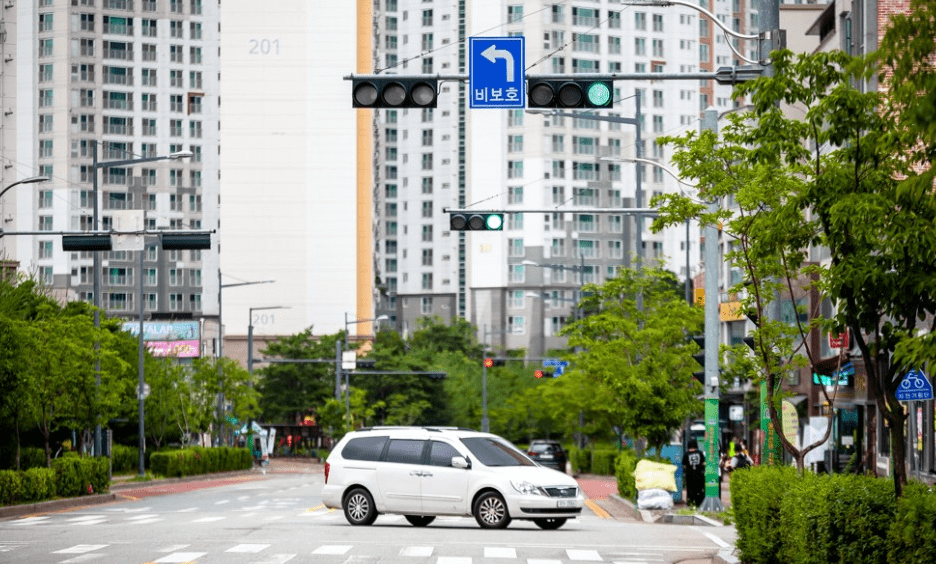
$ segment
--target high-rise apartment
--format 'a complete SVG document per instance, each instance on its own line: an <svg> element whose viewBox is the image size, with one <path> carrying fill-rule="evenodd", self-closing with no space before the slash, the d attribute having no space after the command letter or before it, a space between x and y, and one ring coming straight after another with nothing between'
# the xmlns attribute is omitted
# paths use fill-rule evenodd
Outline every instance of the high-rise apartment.
<svg viewBox="0 0 936 564"><path fill-rule="evenodd" d="M143 210L147 230L212 230L217 228L218 168L218 2L213 0L20 0L3 3L4 23L15 19L15 34L3 34L3 142L2 153L4 186L24 176L43 175L51 182L15 187L0 202L4 231L27 233L3 237L4 258L18 261L20 270L37 276L63 298L93 301L93 252L63 251L61 232L129 230L121 216L126 210ZM114 250L101 253L100 303L112 316L137 317L141 301L147 317L158 319L200 319L209 309L217 311L214 293L206 291L217 271L217 241L210 250L162 251L155 237L149 236L144 251L128 250L115 238ZM107 166L109 162L165 157L191 151L192 158ZM93 224L95 195L98 203L99 223Z"/></svg>
<svg viewBox="0 0 936 564"><path fill-rule="evenodd" d="M468 74L468 36L524 36L526 75L696 73L742 62L716 25L693 8L634 6L615 1L529 2L385 0L374 4L373 72L443 75L437 109L374 111L375 270L379 293L378 313L385 313L406 333L421 315L462 316L477 325L480 339L499 348L525 348L535 357L564 343L557 333L573 314L580 285L612 278L617 267L660 258L683 280L697 272L701 261L698 227L674 229L651 234L648 220L613 209L647 207L654 194L690 189L667 174L669 151L656 144L656 138L698 129L699 111L710 106L726 110L735 106L727 86L695 80L615 80L613 110L573 117L520 110L469 109ZM506 209L506 224L503 232L450 232L444 208ZM744 31L752 19L748 5L716 0L705 7L733 31ZM634 156L656 160L665 167L626 161ZM750 41L735 48L746 57L757 47Z"/></svg>

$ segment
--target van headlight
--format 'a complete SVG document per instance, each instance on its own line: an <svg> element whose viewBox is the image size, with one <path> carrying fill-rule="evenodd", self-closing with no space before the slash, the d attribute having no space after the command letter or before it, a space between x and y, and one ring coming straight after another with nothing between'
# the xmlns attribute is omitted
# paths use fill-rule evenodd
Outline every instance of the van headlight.
<svg viewBox="0 0 936 564"><path fill-rule="evenodd" d="M515 490L522 494L527 495L544 495L541 489L533 484L527 481L515 482L511 480L511 484Z"/></svg>

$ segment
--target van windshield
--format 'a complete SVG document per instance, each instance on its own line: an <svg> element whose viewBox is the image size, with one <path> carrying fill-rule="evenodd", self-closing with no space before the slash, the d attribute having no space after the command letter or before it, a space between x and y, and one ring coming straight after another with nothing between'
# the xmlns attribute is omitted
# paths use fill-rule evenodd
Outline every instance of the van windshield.
<svg viewBox="0 0 936 564"><path fill-rule="evenodd" d="M513 445L505 440L492 437L474 437L470 438L462 438L461 441L478 461L488 467L509 466L536 466L536 463L531 460Z"/></svg>

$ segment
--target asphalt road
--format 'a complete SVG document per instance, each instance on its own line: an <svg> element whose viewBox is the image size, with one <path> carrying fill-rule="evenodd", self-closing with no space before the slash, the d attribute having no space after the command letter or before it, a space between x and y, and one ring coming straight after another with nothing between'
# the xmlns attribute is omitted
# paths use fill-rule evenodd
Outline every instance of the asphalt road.
<svg viewBox="0 0 936 564"><path fill-rule="evenodd" d="M102 504L40 510L17 517L0 518L0 562L56 563L87 562L127 563L176 562L259 564L290 562L344 563L349 562L381 562L415 564L573 564L581 562L614 562L619 564L712 563L733 543L733 528L668 525L643 522L615 499L606 478L579 477L590 503L582 516L556 531L542 531L531 523L515 521L504 531L481 530L472 518L439 518L427 528L412 527L400 516L381 516L371 527L351 527L341 512L323 508L319 495L324 478L319 465L281 465L199 480L174 480L151 484L115 484L116 499Z"/></svg>

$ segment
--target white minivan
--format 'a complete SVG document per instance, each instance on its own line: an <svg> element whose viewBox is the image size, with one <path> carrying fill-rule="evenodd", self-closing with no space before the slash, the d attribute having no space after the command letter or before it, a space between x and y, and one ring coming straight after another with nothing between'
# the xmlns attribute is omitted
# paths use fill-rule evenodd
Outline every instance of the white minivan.
<svg viewBox="0 0 936 564"><path fill-rule="evenodd" d="M339 441L325 462L325 485L321 494L325 507L343 509L346 519L353 525L371 525L380 513L401 514L414 526L427 526L439 515L473 516L482 528L504 528L514 519L531 520L542 529L556 529L580 514L585 501L576 481L565 473L538 465L508 441L494 434L444 427L373 427L350 432Z"/></svg>

